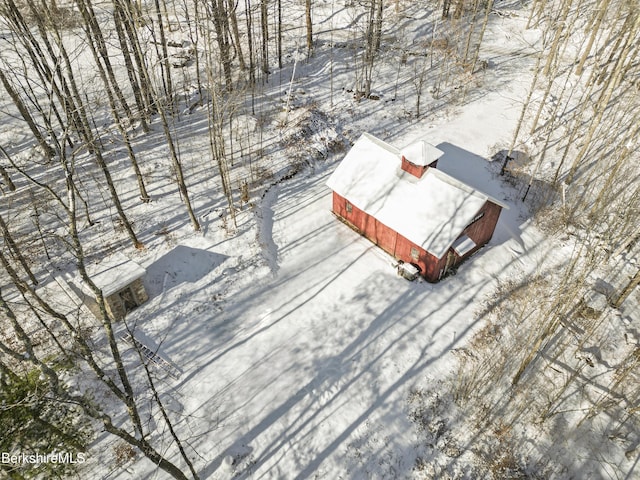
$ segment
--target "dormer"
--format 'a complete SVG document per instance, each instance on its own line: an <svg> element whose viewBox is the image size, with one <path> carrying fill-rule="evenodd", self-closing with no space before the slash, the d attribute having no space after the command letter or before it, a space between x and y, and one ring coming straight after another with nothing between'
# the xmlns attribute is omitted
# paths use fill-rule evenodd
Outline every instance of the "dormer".
<svg viewBox="0 0 640 480"><path fill-rule="evenodd" d="M418 178L421 178L425 171L429 168L436 168L438 159L445 153L434 146L423 140L421 140L400 150L401 162L401 169Z"/></svg>

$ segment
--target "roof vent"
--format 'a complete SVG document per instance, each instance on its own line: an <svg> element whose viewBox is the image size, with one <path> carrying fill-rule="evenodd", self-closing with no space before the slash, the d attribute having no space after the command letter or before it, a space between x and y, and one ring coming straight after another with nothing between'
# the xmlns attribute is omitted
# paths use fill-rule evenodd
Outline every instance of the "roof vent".
<svg viewBox="0 0 640 480"><path fill-rule="evenodd" d="M400 150L401 160L401 169L413 175L420 179L424 173L429 167L436 168L438 159L445 153L423 140L421 140Z"/></svg>

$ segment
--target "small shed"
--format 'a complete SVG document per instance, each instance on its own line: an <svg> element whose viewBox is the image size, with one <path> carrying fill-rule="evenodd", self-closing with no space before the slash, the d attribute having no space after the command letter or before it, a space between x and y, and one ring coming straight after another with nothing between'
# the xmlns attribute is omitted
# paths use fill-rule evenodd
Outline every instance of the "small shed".
<svg viewBox="0 0 640 480"><path fill-rule="evenodd" d="M88 275L102 292L108 314L114 320L120 320L124 318L126 313L148 300L148 296L145 289L143 281L146 271L141 265L125 257L122 253L117 253L94 265L87 268Z"/></svg>
<svg viewBox="0 0 640 480"><path fill-rule="evenodd" d="M437 162L444 152L426 142L420 141L402 149L395 148L365 132L356 142L326 183L333 191L333 213L350 226L397 259L417 266L422 276L429 281L436 282L451 269L473 254L491 239L502 208L508 208L505 204L437 169Z"/></svg>

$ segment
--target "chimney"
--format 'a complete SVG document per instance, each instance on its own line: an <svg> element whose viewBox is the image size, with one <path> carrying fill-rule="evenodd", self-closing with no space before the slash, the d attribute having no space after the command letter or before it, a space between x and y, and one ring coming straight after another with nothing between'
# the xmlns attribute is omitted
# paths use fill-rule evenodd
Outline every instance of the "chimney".
<svg viewBox="0 0 640 480"><path fill-rule="evenodd" d="M436 168L438 160L444 153L432 145L422 140L402 149L400 153L401 159L401 169L418 178L422 177L429 167Z"/></svg>
<svg viewBox="0 0 640 480"><path fill-rule="evenodd" d="M425 166L417 165L409 161L405 156L406 155L401 155L401 169L406 172L420 179L429 166Z"/></svg>

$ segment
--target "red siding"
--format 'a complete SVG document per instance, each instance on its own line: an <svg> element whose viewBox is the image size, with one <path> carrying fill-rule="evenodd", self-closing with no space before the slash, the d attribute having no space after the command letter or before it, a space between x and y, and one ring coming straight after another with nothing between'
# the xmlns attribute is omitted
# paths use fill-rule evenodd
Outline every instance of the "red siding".
<svg viewBox="0 0 640 480"><path fill-rule="evenodd" d="M390 254L395 256L398 238L402 238L399 234L390 228L376 220L378 228L378 245Z"/></svg>
<svg viewBox="0 0 640 480"><path fill-rule="evenodd" d="M449 252L455 256L455 262L448 266L450 268L460 264L489 242L494 232L502 207L487 200L484 206L479 210L478 214L484 213L483 217L465 228L460 236L466 235L476 243L476 247L461 257L450 247ZM441 261L441 268L446 268L446 254Z"/></svg>
<svg viewBox="0 0 640 480"><path fill-rule="evenodd" d="M441 268L439 260L428 252L369 215L351 204L351 212L347 212L348 201L333 191L333 212L344 220L357 231L395 258L402 261L415 264L419 266L424 277L428 280L434 282L438 280L439 274ZM411 248L418 249L418 260L414 259L411 255Z"/></svg>
<svg viewBox="0 0 640 480"><path fill-rule="evenodd" d="M426 166L419 166L409 162L403 155L402 159L401 164L402 171L403 170L420 179L428 167Z"/></svg>
<svg viewBox="0 0 640 480"><path fill-rule="evenodd" d="M484 214L482 218L466 227L462 232L461 236L465 234L475 242L477 247L466 254L462 259L467 258L484 245L489 242L494 232L502 208L488 200L487 200L484 205L477 214Z"/></svg>
<svg viewBox="0 0 640 480"><path fill-rule="evenodd" d="M349 202L344 198L335 192L333 192L333 212L353 226L357 231L371 240L377 242L374 225L372 225L374 220L368 214L351 204L351 209L350 213L347 209Z"/></svg>
<svg viewBox="0 0 640 480"><path fill-rule="evenodd" d="M462 257L457 255L451 247L443 257L439 259L355 206L351 204L351 212L347 211L348 201L333 191L333 212L344 220L360 233L398 260L418 265L424 278L431 282L437 282L444 273L447 266L448 257L452 255L448 268L459 264L474 253L491 239L502 208L488 200L478 213L485 213L481 218L464 229L461 235L465 234L477 244L475 248ZM418 260L411 256L412 247L418 250Z"/></svg>

